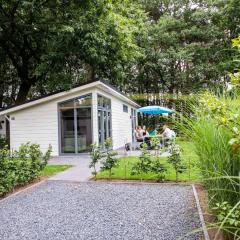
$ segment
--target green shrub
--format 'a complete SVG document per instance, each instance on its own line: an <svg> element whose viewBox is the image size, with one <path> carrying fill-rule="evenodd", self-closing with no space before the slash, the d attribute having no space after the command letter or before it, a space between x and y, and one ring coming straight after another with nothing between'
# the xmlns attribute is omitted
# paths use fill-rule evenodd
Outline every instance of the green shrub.
<svg viewBox="0 0 240 240"><path fill-rule="evenodd" d="M5 138L0 137L0 149L2 149L8 146L7 142Z"/></svg>
<svg viewBox="0 0 240 240"><path fill-rule="evenodd" d="M152 162L151 161L151 157L152 157L149 151L148 152L148 147L146 143L144 143L143 145L142 143L140 150L141 150L141 154L138 161L132 166L132 170L131 174L134 175L145 173L147 173L151 171L151 166Z"/></svg>
<svg viewBox="0 0 240 240"><path fill-rule="evenodd" d="M167 169L165 165L161 163L161 157L157 156L151 159L151 164L150 171L156 175L157 181L163 181L165 178L164 172L165 173Z"/></svg>
<svg viewBox="0 0 240 240"><path fill-rule="evenodd" d="M219 228L224 230L229 236L230 240L233 235L235 240L240 239L240 202L236 205L234 207L227 202L223 202L221 203L217 203L213 208L214 212L217 217L218 222L217 224Z"/></svg>
<svg viewBox="0 0 240 240"><path fill-rule="evenodd" d="M168 163L172 164L176 174L176 183L179 179L179 174L183 172L187 169L185 165L183 165L181 155L181 149L179 145L173 144L175 145L171 145L170 152L171 155L168 158Z"/></svg>
<svg viewBox="0 0 240 240"><path fill-rule="evenodd" d="M95 180L96 178L97 173L96 166L96 165L105 155L102 153L101 148L99 145L95 144L94 145L93 143L92 148L90 153L91 161L89 165L89 168L93 168L93 170L92 175L93 173Z"/></svg>
<svg viewBox="0 0 240 240"><path fill-rule="evenodd" d="M0 149L0 195L4 195L14 189L14 187L25 184L37 178L46 165L50 157L51 151L51 145L44 155L40 150L40 145L27 143L21 145L18 151L12 152L6 148Z"/></svg>
<svg viewBox="0 0 240 240"><path fill-rule="evenodd" d="M109 138L105 141L104 147L105 145L106 153L105 158L102 162L102 165L101 170L105 170L109 171L109 178L111 178L112 174L112 169L115 167L117 167L118 163L119 160L116 157L118 153L117 152L112 150L112 140L113 139Z"/></svg>

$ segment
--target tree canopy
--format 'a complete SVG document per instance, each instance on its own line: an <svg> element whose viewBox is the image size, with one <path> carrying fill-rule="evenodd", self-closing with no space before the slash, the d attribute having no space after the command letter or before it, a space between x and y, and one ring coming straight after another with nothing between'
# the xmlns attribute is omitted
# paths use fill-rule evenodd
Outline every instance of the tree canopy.
<svg viewBox="0 0 240 240"><path fill-rule="evenodd" d="M61 89L67 89L76 84L98 79L102 79L129 93L157 93L161 92L178 93L188 93L197 91L205 87L215 86L228 80L228 71L232 71L234 67L233 61L236 51L231 45L231 39L238 36L240 32L240 7L237 0L222 0L210 1L195 0L191 1L165 0L82 0L78 1L70 0L2 0L0 8L0 107L21 103L28 99Z"/></svg>

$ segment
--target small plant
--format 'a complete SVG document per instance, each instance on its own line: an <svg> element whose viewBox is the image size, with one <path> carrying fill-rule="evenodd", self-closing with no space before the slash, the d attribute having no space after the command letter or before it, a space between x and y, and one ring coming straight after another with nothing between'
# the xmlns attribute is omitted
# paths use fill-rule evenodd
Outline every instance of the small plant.
<svg viewBox="0 0 240 240"><path fill-rule="evenodd" d="M226 235L234 236L236 240L239 239L240 239L240 203L234 207L232 207L226 200L225 202L219 203L216 204L214 208L213 206L213 210L219 222L218 224L221 230L225 231Z"/></svg>
<svg viewBox="0 0 240 240"><path fill-rule="evenodd" d="M151 172L152 172L156 175L157 179L157 181L163 181L165 178L164 171L165 173L167 169L166 169L165 165L161 163L160 158L161 157L157 157L152 159L151 168Z"/></svg>
<svg viewBox="0 0 240 240"><path fill-rule="evenodd" d="M8 147L8 145L6 139L2 137L0 137L0 149L2 149Z"/></svg>
<svg viewBox="0 0 240 240"><path fill-rule="evenodd" d="M101 170L105 170L109 171L109 179L111 178L112 174L112 170L115 166L116 168L118 164L117 152L112 150L112 139L110 138L108 138L105 142L106 155L104 160L102 161L102 165Z"/></svg>
<svg viewBox="0 0 240 240"><path fill-rule="evenodd" d="M151 138L151 145L155 151L155 156L158 156L159 154L160 143L160 139L156 137L152 137L154 138Z"/></svg>
<svg viewBox="0 0 240 240"><path fill-rule="evenodd" d="M144 143L143 145L142 143L140 150L141 150L141 154L138 161L133 165L131 174L134 175L150 172L151 170L151 156L148 150L147 149L148 147L146 143ZM142 181L142 178L141 179Z"/></svg>
<svg viewBox="0 0 240 240"><path fill-rule="evenodd" d="M92 174L94 175L94 179L96 179L97 174L96 165L104 156L104 155L101 150L101 149L97 144L93 144L92 147L92 149L90 153L91 159L91 161L89 165L89 168L93 168L93 170Z"/></svg>
<svg viewBox="0 0 240 240"><path fill-rule="evenodd" d="M172 164L175 170L176 174L176 182L178 182L179 178L179 173L181 173L186 170L186 168L182 163L181 155L179 154L181 154L181 150L180 146L175 144L176 145L172 145L170 149L170 154L171 154L168 158L168 163Z"/></svg>

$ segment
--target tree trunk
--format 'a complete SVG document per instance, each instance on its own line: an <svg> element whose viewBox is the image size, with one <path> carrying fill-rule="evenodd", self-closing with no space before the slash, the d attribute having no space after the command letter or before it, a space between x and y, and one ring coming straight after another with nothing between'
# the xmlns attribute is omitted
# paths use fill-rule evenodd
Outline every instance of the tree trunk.
<svg viewBox="0 0 240 240"><path fill-rule="evenodd" d="M94 81L95 79L95 71L94 67L89 64L86 65L87 73L87 81Z"/></svg>
<svg viewBox="0 0 240 240"><path fill-rule="evenodd" d="M94 179L96 182L97 171L96 170L96 166L94 164Z"/></svg>
<svg viewBox="0 0 240 240"><path fill-rule="evenodd" d="M21 82L19 90L17 96L15 103L16 104L20 104L24 102L25 100L26 102L27 96L30 90L32 85L31 83Z"/></svg>

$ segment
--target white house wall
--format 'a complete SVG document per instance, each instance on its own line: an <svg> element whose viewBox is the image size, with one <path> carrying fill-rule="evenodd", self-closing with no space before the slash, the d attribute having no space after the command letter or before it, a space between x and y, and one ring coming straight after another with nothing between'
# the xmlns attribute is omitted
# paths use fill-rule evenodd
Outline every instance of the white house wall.
<svg viewBox="0 0 240 240"><path fill-rule="evenodd" d="M10 116L12 120L10 126L10 143L11 149L18 149L21 144L29 142L39 144L42 151L46 151L51 143L53 151L51 155L55 156L59 155L59 139L60 135L58 125L59 120L58 115L58 103L80 96L88 94L93 92L93 89L87 91L83 91L59 98L46 103L41 104L12 113ZM97 116L93 114L93 117L96 118Z"/></svg>

